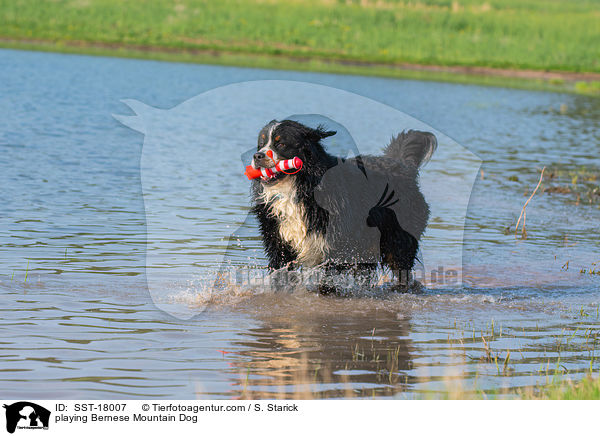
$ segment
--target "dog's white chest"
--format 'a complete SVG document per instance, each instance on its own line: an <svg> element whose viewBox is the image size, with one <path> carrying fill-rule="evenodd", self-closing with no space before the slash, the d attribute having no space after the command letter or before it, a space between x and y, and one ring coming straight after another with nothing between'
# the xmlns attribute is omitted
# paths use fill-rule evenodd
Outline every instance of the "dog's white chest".
<svg viewBox="0 0 600 436"><path fill-rule="evenodd" d="M275 185L263 187L262 201L269 205L269 212L277 219L279 226L279 233L282 238L291 245L298 254L298 259L301 264L308 266L315 266L323 262L327 249L327 244L324 236L314 232L309 232L306 224L304 208L302 204L296 201L296 190L293 182L290 178L286 178Z"/></svg>

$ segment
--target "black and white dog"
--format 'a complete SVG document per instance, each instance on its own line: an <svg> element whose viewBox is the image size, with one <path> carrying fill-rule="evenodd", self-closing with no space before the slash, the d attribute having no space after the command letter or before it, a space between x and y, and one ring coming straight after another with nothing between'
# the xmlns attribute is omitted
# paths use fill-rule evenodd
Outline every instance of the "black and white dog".
<svg viewBox="0 0 600 436"><path fill-rule="evenodd" d="M256 179L253 183L253 212L257 217L270 268L276 270L284 268L290 270L300 266L321 267L327 271L373 272L380 265L391 270L403 287L407 285L406 278L414 266L420 239L426 227L429 216L429 208L418 186L418 171L421 165L429 159L437 147L436 137L431 133L409 130L393 138L381 156L362 155L348 160L343 160L327 153L321 141L337 133L321 127L312 128L292 120L273 120L259 132L257 150L252 161L253 168L272 168L278 161L298 157L304 162L303 168L293 175L280 172L274 177ZM319 288L324 293L335 291L334 287L324 285Z"/></svg>

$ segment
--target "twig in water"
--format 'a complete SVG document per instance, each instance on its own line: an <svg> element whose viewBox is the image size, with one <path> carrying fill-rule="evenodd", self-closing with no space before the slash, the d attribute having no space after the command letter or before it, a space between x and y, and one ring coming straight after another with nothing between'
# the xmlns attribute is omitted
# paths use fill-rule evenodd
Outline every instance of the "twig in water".
<svg viewBox="0 0 600 436"><path fill-rule="evenodd" d="M523 207L515 228L515 236L516 238L521 219L523 218L522 235L522 239L527 239L527 234L525 225L526 219L526 207L537 191L542 182L543 178L544 171L546 167L544 166L541 171L540 178L536 187L529 198L528 198Z"/></svg>

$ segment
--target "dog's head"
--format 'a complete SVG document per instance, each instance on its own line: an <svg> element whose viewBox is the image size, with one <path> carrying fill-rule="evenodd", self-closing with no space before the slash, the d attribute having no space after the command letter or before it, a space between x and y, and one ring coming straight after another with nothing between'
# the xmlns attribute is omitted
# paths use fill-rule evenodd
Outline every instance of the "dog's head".
<svg viewBox="0 0 600 436"><path fill-rule="evenodd" d="M305 167L313 165L326 154L320 141L324 138L334 135L336 131L327 131L321 126L314 129L292 120L285 120L281 121L273 120L260 130L258 137L257 151L254 155L252 162L253 168L271 168L279 161L298 157L302 160ZM267 180L261 179L261 183L274 183L289 175L279 172L274 178Z"/></svg>

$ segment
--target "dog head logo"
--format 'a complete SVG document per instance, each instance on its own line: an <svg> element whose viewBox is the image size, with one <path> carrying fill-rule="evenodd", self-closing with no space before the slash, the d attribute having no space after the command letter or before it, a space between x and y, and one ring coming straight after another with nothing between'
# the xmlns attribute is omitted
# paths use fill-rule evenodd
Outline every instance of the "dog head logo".
<svg viewBox="0 0 600 436"><path fill-rule="evenodd" d="M4 405L6 416L6 428L9 433L14 433L16 429L48 429L50 416L51 412L45 408L34 403L22 401L24 402L17 402L10 405Z"/></svg>

